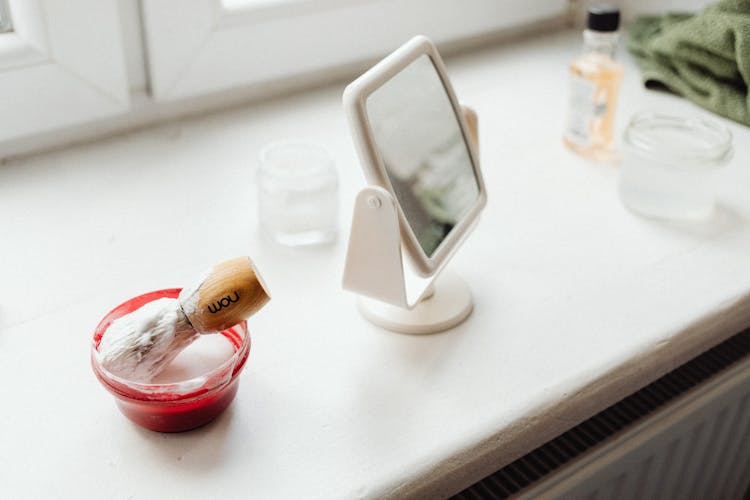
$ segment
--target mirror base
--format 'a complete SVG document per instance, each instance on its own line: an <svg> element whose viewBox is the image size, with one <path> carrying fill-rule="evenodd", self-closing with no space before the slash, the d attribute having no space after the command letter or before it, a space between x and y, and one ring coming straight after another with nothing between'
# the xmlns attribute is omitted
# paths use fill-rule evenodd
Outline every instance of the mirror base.
<svg viewBox="0 0 750 500"><path fill-rule="evenodd" d="M410 310L361 296L358 299L358 309L365 318L374 324L391 331L408 334L430 334L447 330L461 323L469 316L473 309L472 296L469 288L465 281L455 274L446 271L440 275L434 284L435 292L428 298L423 300Z"/></svg>

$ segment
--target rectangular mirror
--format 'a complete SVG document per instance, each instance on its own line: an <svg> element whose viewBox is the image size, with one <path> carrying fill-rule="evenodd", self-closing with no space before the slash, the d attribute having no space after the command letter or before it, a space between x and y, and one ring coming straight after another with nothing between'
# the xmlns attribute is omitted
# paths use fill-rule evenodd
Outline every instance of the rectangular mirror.
<svg viewBox="0 0 750 500"><path fill-rule="evenodd" d="M456 225L478 201L479 188L468 147L461 130L460 123L437 71L429 56L424 53L370 95L365 103L376 146L384 165L387 176L408 223L424 253L430 258Z"/></svg>
<svg viewBox="0 0 750 500"><path fill-rule="evenodd" d="M438 53L433 44L424 37L416 37L379 63L348 87L345 93L345 101L365 172L369 181L390 191L398 204L403 245L420 274L429 275L441 265L466 231L485 203L484 187L467 127Z"/></svg>

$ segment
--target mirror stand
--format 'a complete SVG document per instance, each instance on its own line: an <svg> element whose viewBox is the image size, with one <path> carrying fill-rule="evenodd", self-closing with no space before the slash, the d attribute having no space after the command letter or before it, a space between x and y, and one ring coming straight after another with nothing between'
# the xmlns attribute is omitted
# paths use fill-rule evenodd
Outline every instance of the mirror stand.
<svg viewBox="0 0 750 500"><path fill-rule="evenodd" d="M359 293L358 307L363 316L374 324L398 333L420 334L433 333L445 330L462 322L472 312L472 298L468 285L455 274L438 272L427 278L422 278L408 268L403 257L396 204L389 192L377 186L370 186L360 191L356 198L343 281L344 288Z"/></svg>
<svg viewBox="0 0 750 500"><path fill-rule="evenodd" d="M435 292L419 301L412 309L408 309L361 296L357 300L358 309L363 316L373 324L394 332L410 334L426 334L435 333L450 329L464 321L471 314L473 307L471 292L466 282L454 273L448 272L440 275L430 286L435 286Z"/></svg>
<svg viewBox="0 0 750 500"><path fill-rule="evenodd" d="M428 278L420 277L408 267L408 258L404 260L396 201L388 191L378 186L371 185L361 190L356 198L343 279L343 288L359 294L358 307L362 315L372 323L395 332L413 334L426 334L440 332L457 325L467 318L473 309L471 292L466 282L453 273L443 271L445 264ZM477 146L477 118L472 109L462 107L472 140Z"/></svg>

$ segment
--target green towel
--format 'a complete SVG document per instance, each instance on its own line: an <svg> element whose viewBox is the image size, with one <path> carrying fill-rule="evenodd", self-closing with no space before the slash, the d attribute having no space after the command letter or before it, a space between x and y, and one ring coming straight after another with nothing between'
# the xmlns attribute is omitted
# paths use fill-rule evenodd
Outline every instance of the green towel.
<svg viewBox="0 0 750 500"><path fill-rule="evenodd" d="M697 14L668 14L664 16L638 18L631 27L628 48L642 69L644 85L649 88L663 88L680 95L711 111L746 125L750 125L750 95L748 91L750 84L750 0L722 0Z"/></svg>

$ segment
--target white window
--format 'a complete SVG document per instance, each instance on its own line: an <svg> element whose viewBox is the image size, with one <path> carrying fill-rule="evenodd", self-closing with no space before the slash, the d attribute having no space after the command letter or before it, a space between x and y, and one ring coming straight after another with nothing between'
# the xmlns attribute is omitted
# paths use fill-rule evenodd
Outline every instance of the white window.
<svg viewBox="0 0 750 500"><path fill-rule="evenodd" d="M438 43L479 35L541 19L564 16L566 0L161 0L143 0L142 5L150 67L152 93L158 99L177 99L249 84L260 84L294 76L310 75L323 70L379 57L417 34L425 34Z"/></svg>
<svg viewBox="0 0 750 500"><path fill-rule="evenodd" d="M326 74L351 75L368 61L374 61L414 35L426 34L439 44L469 38L544 19L565 19L569 0L0 0L0 146L12 146L13 140L27 141L46 131L46 146L56 138L90 134L155 120L179 112L166 101L191 100L201 96L239 88L267 89L282 80L300 85ZM0 156L14 148L0 148Z"/></svg>
<svg viewBox="0 0 750 500"><path fill-rule="evenodd" d="M127 110L129 99L116 5L116 0L9 0L3 4L3 18L12 20L12 30L0 34L0 108L2 115L0 122L0 141L11 139L119 113Z"/></svg>

